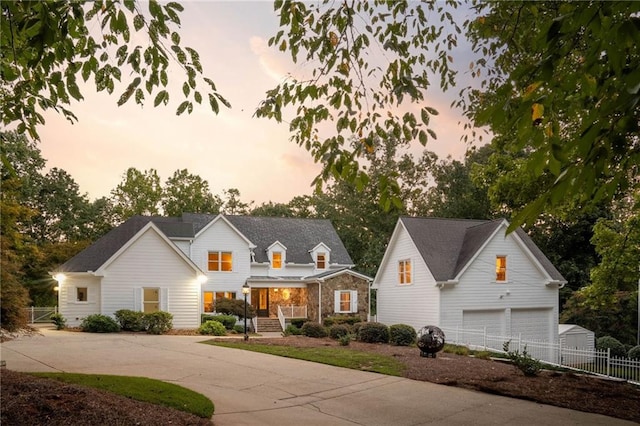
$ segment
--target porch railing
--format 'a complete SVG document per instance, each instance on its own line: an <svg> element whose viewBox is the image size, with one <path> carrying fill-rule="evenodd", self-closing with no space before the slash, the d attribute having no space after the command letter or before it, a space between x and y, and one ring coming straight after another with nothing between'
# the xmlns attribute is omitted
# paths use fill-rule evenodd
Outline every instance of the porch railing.
<svg viewBox="0 0 640 426"><path fill-rule="evenodd" d="M279 312L281 311L285 319L300 318L307 318L307 305L302 306L286 305L279 305L278 308Z"/></svg>
<svg viewBox="0 0 640 426"><path fill-rule="evenodd" d="M278 306L277 313L279 322L282 330L284 331L286 327L285 323L286 323L285 317L281 306Z"/></svg>

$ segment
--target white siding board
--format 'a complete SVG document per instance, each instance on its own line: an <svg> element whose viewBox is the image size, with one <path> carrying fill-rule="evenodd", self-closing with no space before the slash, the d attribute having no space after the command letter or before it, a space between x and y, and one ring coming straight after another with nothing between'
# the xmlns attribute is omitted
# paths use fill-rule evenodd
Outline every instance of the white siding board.
<svg viewBox="0 0 640 426"><path fill-rule="evenodd" d="M442 326L453 328L463 323L462 312L474 310L500 310L505 312L503 330L507 332L518 333L517 327L511 327L509 311L521 309L527 310L540 309L550 312L536 332L537 336L545 333L550 341L557 341L558 295L558 288L546 286L544 276L531 261L516 240L514 233L507 236L500 230L468 267L455 286L446 286L442 291ZM507 255L507 282L495 282L495 259L497 255Z"/></svg>
<svg viewBox="0 0 640 426"><path fill-rule="evenodd" d="M439 325L439 291L435 285L435 280L423 261L410 237L403 227L397 227L398 234L394 244L388 256L387 267L381 272L377 294L377 320L388 325L403 323L413 326L417 330L428 325ZM412 285L399 285L398 280L398 261L411 259L412 269Z"/></svg>
<svg viewBox="0 0 640 426"><path fill-rule="evenodd" d="M89 315L101 313L101 309L100 278L87 275L77 276L69 274L59 286L59 311L67 321L67 325L73 327L79 326L83 319ZM88 292L88 302L76 302L76 287L86 287Z"/></svg>
<svg viewBox="0 0 640 426"><path fill-rule="evenodd" d="M199 323L199 317L198 294L200 287L196 280L196 273L172 247L154 231L150 229L142 235L120 256L111 263L105 271L105 275L102 281L103 293L103 314L112 316L118 309L128 309L139 310L133 289L146 287L153 288L167 288L160 294L170 297L165 301L161 300L161 306L166 306L173 315L173 324L175 328L190 328L197 327Z"/></svg>

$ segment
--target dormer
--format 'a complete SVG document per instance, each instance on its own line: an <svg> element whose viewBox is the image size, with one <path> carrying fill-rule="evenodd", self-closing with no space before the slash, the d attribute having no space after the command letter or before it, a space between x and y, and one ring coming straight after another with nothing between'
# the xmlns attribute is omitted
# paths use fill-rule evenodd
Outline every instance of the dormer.
<svg viewBox="0 0 640 426"><path fill-rule="evenodd" d="M274 270L280 270L284 268L286 260L286 252L287 248L283 244L278 241L276 241L267 248L266 250L270 265L270 268Z"/></svg>
<svg viewBox="0 0 640 426"><path fill-rule="evenodd" d="M329 268L330 262L330 255L331 249L323 243L320 243L313 248L313 249L309 251L315 265L315 269L320 270L325 270Z"/></svg>

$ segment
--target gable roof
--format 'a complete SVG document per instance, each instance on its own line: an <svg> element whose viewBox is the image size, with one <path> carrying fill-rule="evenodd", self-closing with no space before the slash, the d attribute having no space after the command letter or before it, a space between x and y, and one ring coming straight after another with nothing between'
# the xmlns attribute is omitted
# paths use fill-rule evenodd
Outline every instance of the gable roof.
<svg viewBox="0 0 640 426"><path fill-rule="evenodd" d="M165 236L171 238L193 238L193 227L180 223L178 218L149 217L141 216L133 216L122 224L110 231L91 245L54 270L57 272L82 272L95 271L100 268L120 250L130 242L140 231L151 223Z"/></svg>
<svg viewBox="0 0 640 426"><path fill-rule="evenodd" d="M209 224L217 218L222 218L231 224L246 239L255 245L255 262L269 262L267 248L277 241L287 248L286 263L308 264L314 262L308 252L322 242L332 249L330 262L345 265L354 265L335 229L329 220L246 216L228 216L186 213L182 217L134 216L110 231L90 246L57 268L55 272L79 272L96 271L134 237L142 229L151 221L167 238L175 240L184 239L192 239Z"/></svg>
<svg viewBox="0 0 640 426"><path fill-rule="evenodd" d="M500 226L507 223L504 219L492 220L471 220L416 217L401 217L399 221L409 234L419 253L424 260L436 281L441 282L455 279L476 255L479 251L498 230ZM567 282L549 260L522 229L518 228L515 232L517 236L552 281Z"/></svg>

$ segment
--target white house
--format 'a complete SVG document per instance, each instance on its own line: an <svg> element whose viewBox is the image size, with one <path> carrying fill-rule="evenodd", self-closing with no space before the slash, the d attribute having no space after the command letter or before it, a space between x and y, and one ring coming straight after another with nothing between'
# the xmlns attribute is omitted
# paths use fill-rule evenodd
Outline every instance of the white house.
<svg viewBox="0 0 640 426"><path fill-rule="evenodd" d="M520 335L524 338L556 342L558 338L558 290L567 282L522 229L506 234L509 225L506 220L489 221L401 217L397 223L372 286L377 292L377 320L388 325L403 323L411 325L417 330L427 325L434 325L446 328L486 329L487 333L502 335Z"/></svg>
<svg viewBox="0 0 640 426"><path fill-rule="evenodd" d="M301 317L317 321L334 314L354 314L366 319L368 315L370 278L351 270L354 264L329 220L194 214L185 214L181 217L132 217L52 272L59 283L59 311L71 326L78 325L86 315L98 313L112 316L117 310L128 309L149 312L160 310L172 312L174 328L194 328L199 326L201 314L214 312L216 300L222 298L243 299L242 288L245 283L251 287L248 298L260 318Z"/></svg>

